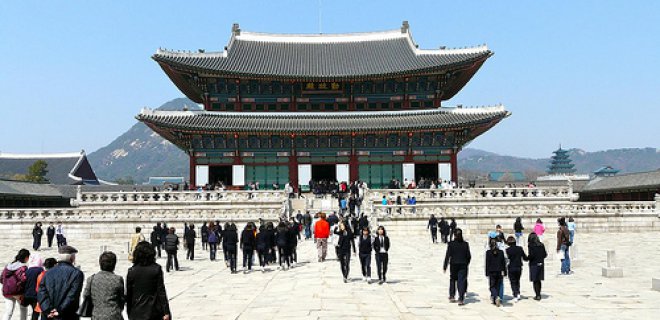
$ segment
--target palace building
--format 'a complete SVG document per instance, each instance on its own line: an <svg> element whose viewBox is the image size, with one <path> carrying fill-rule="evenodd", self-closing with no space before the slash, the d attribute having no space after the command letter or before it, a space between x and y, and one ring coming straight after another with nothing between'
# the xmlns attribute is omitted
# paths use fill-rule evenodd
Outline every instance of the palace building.
<svg viewBox="0 0 660 320"><path fill-rule="evenodd" d="M381 32L341 34L274 34L247 32L234 23L229 44L220 52L187 52L159 49L152 57L172 81L187 97L203 106L203 110L163 111L143 110L136 118L189 154L191 186L222 181L237 188L258 180L262 187L291 182L304 188L311 180L366 181L371 188L386 187L391 179L439 179L457 181L457 155L462 147L511 114L502 107L448 107L441 104L456 95L493 53L485 46L456 49L441 48L432 50L420 49L413 39L408 25L405 21L400 29Z"/></svg>

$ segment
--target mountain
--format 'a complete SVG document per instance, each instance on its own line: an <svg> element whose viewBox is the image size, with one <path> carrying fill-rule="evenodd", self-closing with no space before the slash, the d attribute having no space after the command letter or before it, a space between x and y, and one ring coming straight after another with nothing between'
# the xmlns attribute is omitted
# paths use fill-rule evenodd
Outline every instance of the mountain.
<svg viewBox="0 0 660 320"><path fill-rule="evenodd" d="M604 166L611 166L623 173L650 171L660 169L660 149L652 148L627 148L593 152L589 152L579 149L569 149L569 154L578 174L589 174ZM458 165L460 170L467 172L472 176L481 176L494 171L517 171L525 173L529 177L534 178L539 175L544 175L550 162L550 158L536 159L507 156L475 149L466 148L458 154Z"/></svg>
<svg viewBox="0 0 660 320"><path fill-rule="evenodd" d="M139 184L147 181L150 176L178 176L189 177L189 158L184 152L168 141L162 138L141 122L137 122L126 132L106 146L88 155L89 160L98 177L107 181L116 181L120 179L127 181L132 180ZM178 98L161 105L157 110L181 110L186 106L190 109L200 108L195 102L186 98Z"/></svg>
<svg viewBox="0 0 660 320"><path fill-rule="evenodd" d="M150 176L189 176L189 160L187 155L175 146L162 138L142 123L138 122L127 131L108 145L88 155L88 158L98 177L107 181L132 180L138 183L146 182ZM660 149L650 148L633 148L631 149L618 149L594 152L588 152L578 149L570 149L569 154L578 173L590 173L603 166L608 165L620 170L620 173L648 171L660 169ZM458 164L461 175L471 177L484 176L493 171L512 171L524 172L532 181L537 176L545 174L550 158L537 159L525 158L503 155L476 149L466 148L459 153ZM178 98L164 104L157 109L162 110L181 110L186 106L191 109L200 107L188 98ZM552 155L552 150L548 150L548 156Z"/></svg>

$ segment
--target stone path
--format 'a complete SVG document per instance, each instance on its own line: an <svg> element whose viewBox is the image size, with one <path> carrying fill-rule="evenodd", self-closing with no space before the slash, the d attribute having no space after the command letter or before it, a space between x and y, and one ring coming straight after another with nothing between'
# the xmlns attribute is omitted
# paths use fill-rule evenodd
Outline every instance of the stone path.
<svg viewBox="0 0 660 320"><path fill-rule="evenodd" d="M651 319L660 314L660 292L651 290L651 278L660 276L660 233L636 234L587 234L576 237L583 265L574 268L575 274L568 276L559 276L559 261L549 259L544 284L544 299L538 302L528 298L517 303L507 302L500 308L490 305L487 280L483 274L483 237L470 239L474 262L470 265L468 305L460 307L447 301L448 274L443 274L441 269L445 245L430 243L430 237L414 236L410 238L393 237L387 285L367 284L361 281L359 262L354 256L351 261L351 282L343 283L338 262L334 259L322 263L316 262L316 252L311 240L299 244L299 265L287 271L273 271L231 275L222 261L210 262L206 253L198 248L196 262L185 261L185 252L178 253L183 271L166 274L166 285L171 308L175 319L201 319L210 317L224 319L335 319L342 317L361 319L508 319ZM96 271L100 245L106 245L124 259L126 243L97 243L86 241L72 244L80 250L79 263L87 276ZM610 279L601 276L601 267L605 266L607 249L616 249L618 265L624 268L624 278ZM0 251L0 262L7 263L20 247L29 247L30 243L8 243ZM525 265L522 281L522 296L533 296L531 284L528 280L528 269ZM129 263L123 259L117 266L117 272L124 277ZM505 295L510 298L510 286L505 278ZM49 256L55 250L43 250L41 256ZM371 267L375 276L375 261ZM164 265L165 259L159 259L159 263ZM334 250L328 256L334 258Z"/></svg>

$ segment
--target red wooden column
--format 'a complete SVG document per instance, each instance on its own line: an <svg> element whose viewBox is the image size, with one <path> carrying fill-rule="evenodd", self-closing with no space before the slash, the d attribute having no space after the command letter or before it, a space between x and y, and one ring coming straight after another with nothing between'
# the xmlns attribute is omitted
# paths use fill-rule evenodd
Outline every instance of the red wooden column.
<svg viewBox="0 0 660 320"><path fill-rule="evenodd" d="M349 183L360 180L359 179L359 170L358 157L356 151L354 147L355 145L354 141L356 134L352 132L351 137L351 154L349 158Z"/></svg>
<svg viewBox="0 0 660 320"><path fill-rule="evenodd" d="M289 169L289 180L291 185L296 193L299 191L298 178L298 164L296 151L295 144L295 134L291 134L291 142L292 144L291 149L291 153L289 157L289 161L288 165Z"/></svg>
<svg viewBox="0 0 660 320"><path fill-rule="evenodd" d="M189 176L190 184L190 188L192 189L196 189L196 180L195 182L196 176L196 161L194 155L191 154L189 157L190 158L189 163L190 167L189 172L190 170L190 178Z"/></svg>
<svg viewBox="0 0 660 320"><path fill-rule="evenodd" d="M458 175L457 158L458 150L454 149L450 157L451 171L451 181L453 181L458 187Z"/></svg>

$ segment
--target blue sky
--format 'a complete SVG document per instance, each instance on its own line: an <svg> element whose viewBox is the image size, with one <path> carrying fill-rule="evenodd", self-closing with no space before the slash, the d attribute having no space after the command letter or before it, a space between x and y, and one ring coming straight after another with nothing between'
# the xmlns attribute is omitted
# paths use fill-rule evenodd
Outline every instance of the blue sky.
<svg viewBox="0 0 660 320"><path fill-rule="evenodd" d="M322 32L327 33L364 32L398 28L403 20L409 20L414 38L421 48L460 47L486 43L495 53L463 90L445 105L490 105L502 103L514 114L468 146L505 154L530 157L548 157L558 144L592 151L630 147L660 147L660 1L328 1L322 2ZM0 1L0 152L68 152L82 149L91 152L107 144L135 123L134 117L144 105L153 108L182 95L150 57L158 47L191 50L203 48L209 51L221 50L228 42L232 23L239 22L243 30L282 33L319 33L319 0L292 1Z"/></svg>

